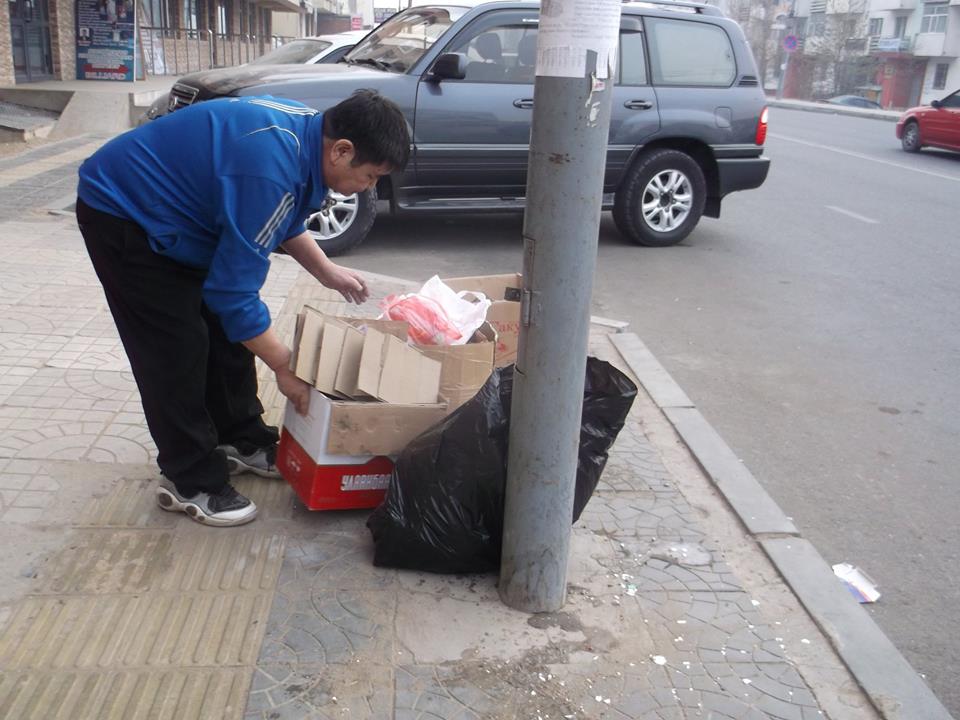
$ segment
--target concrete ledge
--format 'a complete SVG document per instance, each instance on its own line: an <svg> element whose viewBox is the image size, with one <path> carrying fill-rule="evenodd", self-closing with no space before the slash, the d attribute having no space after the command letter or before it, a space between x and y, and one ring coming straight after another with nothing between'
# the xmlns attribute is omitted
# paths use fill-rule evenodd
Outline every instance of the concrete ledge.
<svg viewBox="0 0 960 720"><path fill-rule="evenodd" d="M66 138L89 133L99 133L114 134L122 132L130 128L130 99L128 94L75 91L63 111L57 124L50 136L56 138Z"/></svg>
<svg viewBox="0 0 960 720"><path fill-rule="evenodd" d="M0 100L26 106L50 111L58 113L62 112L69 102L73 94L73 90L63 89L48 89L40 90L31 88L0 87Z"/></svg>
<svg viewBox="0 0 960 720"><path fill-rule="evenodd" d="M949 713L865 610L861 607L834 575L830 567L811 544L803 538L778 538L759 541L761 546L819 626L830 639L839 655L885 718L900 720L953 720Z"/></svg>
<svg viewBox="0 0 960 720"><path fill-rule="evenodd" d="M48 121L40 123L33 123L28 126L18 123L11 122L6 119L0 122L0 142L27 142L33 139L48 137L57 123L54 121Z"/></svg>
<svg viewBox="0 0 960 720"><path fill-rule="evenodd" d="M902 114L901 111L878 110L864 109L812 102L793 100L768 100L768 106L828 114L844 115L864 118L877 119L892 122L897 122Z"/></svg>

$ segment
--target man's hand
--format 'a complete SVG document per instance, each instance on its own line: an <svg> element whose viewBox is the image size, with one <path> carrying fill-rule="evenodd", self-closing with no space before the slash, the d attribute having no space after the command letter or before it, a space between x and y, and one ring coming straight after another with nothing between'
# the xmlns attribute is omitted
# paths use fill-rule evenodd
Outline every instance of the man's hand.
<svg viewBox="0 0 960 720"><path fill-rule="evenodd" d="M321 270L317 278L325 286L341 293L348 302L360 304L366 301L369 297L369 290L362 276L358 273L338 265L328 260Z"/></svg>
<svg viewBox="0 0 960 720"><path fill-rule="evenodd" d="M310 233L305 232L284 242L283 246L287 253L291 256L315 278L325 286L341 293L348 302L363 303L369 298L369 291L364 280L360 274L342 267L332 262L318 246Z"/></svg>
<svg viewBox="0 0 960 720"><path fill-rule="evenodd" d="M310 393L310 385L296 376L292 371L285 367L280 367L275 372L277 385L279 390L293 405L298 414L302 416L306 415L309 409Z"/></svg>

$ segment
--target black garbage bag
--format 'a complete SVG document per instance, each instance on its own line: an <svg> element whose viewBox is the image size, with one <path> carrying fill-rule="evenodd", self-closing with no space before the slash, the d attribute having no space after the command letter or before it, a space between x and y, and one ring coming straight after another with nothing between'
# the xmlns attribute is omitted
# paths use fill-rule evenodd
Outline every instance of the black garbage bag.
<svg viewBox="0 0 960 720"><path fill-rule="evenodd" d="M476 396L433 427L414 439L399 456L385 499L366 522L375 543L374 565L403 568L442 573L471 573L498 570L500 563L510 415L514 369L513 365L495 371ZM607 460L607 453L621 429L638 390L632 381L609 363L588 357L572 523L577 520L595 490Z"/></svg>

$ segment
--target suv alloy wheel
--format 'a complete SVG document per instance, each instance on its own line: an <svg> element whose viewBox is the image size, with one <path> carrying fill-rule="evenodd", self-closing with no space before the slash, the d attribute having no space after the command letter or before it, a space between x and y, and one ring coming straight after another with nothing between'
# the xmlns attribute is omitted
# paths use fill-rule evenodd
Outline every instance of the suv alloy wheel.
<svg viewBox="0 0 960 720"><path fill-rule="evenodd" d="M346 196L330 191L322 208L309 215L306 223L307 229L312 235L320 248L329 256L341 255L359 245L371 230L376 216L377 194L375 188L362 193Z"/></svg>
<svg viewBox="0 0 960 720"><path fill-rule="evenodd" d="M662 247L677 244L687 237L697 224L703 212L706 198L706 183L703 171L697 161L682 151L670 149L658 149L640 156L630 170L615 197L613 216L618 229L629 238L640 245Z"/></svg>

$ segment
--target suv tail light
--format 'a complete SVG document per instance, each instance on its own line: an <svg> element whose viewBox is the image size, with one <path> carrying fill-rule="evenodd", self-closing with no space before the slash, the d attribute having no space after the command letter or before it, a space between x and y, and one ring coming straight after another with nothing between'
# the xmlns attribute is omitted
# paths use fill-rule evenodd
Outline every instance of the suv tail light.
<svg viewBox="0 0 960 720"><path fill-rule="evenodd" d="M765 142L767 134L768 124L768 108L765 106L760 115L756 131L755 144L762 146Z"/></svg>

